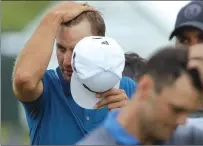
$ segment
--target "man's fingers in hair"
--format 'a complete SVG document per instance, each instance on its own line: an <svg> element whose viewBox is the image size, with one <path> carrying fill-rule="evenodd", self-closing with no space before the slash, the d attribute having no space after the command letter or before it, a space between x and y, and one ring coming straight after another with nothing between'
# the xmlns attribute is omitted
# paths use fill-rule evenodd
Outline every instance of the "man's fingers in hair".
<svg viewBox="0 0 203 146"><path fill-rule="evenodd" d="M84 2L83 5L84 6L88 6L88 2Z"/></svg>
<svg viewBox="0 0 203 146"><path fill-rule="evenodd" d="M95 11L97 10L93 7L87 4L86 4L82 5L83 12L84 11Z"/></svg>

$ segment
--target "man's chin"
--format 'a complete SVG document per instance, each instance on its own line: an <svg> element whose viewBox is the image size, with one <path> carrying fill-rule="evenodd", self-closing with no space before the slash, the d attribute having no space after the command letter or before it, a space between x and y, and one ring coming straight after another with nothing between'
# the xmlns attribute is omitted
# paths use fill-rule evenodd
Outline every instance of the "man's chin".
<svg viewBox="0 0 203 146"><path fill-rule="evenodd" d="M64 80L68 82L72 81L71 80L71 76L73 75L66 76L68 75L62 75L64 76Z"/></svg>
<svg viewBox="0 0 203 146"><path fill-rule="evenodd" d="M163 133L159 138L159 140L162 141L166 141L170 139L172 137L173 133L174 132L170 133L167 133L169 134Z"/></svg>

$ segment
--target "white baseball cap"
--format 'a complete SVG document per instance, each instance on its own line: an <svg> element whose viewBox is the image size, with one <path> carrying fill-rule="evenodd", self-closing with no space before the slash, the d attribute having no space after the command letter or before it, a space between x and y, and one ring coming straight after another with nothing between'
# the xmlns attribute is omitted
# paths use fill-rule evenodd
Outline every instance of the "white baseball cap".
<svg viewBox="0 0 203 146"><path fill-rule="evenodd" d="M94 36L89 36L91 37L86 37L79 41L75 47L73 51L72 60L71 62L73 71L71 79L71 93L74 100L80 107L87 109L93 109L97 102L103 98L96 98L96 93L100 93L104 92L113 88L119 88L121 78L125 63L125 59L123 50L119 44L113 39L108 37Z"/></svg>

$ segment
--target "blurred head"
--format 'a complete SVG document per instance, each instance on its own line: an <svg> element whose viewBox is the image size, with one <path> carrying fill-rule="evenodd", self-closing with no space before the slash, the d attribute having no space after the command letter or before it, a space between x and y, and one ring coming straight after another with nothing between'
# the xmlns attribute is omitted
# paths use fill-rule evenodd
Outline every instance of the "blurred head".
<svg viewBox="0 0 203 146"><path fill-rule="evenodd" d="M196 110L199 102L199 94L202 89L193 77L196 72L190 71L187 70L188 50L187 48L174 47L168 47L160 50L156 53L148 60L145 74L139 79L138 84L135 95L134 95L131 104L130 102L131 108L128 113L131 115L131 119L132 123L138 122L139 127L142 134L154 140L164 140L168 139L177 126L185 123L189 113Z"/></svg>
<svg viewBox="0 0 203 146"><path fill-rule="evenodd" d="M191 46L198 43L202 43L203 41L203 2L201 1L191 1L180 10L177 16L174 30L172 32L169 39L171 39L174 37L176 37L176 45L184 45Z"/></svg>
<svg viewBox="0 0 203 146"><path fill-rule="evenodd" d="M189 56L188 59L189 57L188 67L191 68L197 68L197 69L199 72L201 80L201 84L203 84L203 43L199 44L197 44L192 46L189 52ZM203 102L202 100L200 107L203 108Z"/></svg>
<svg viewBox="0 0 203 146"><path fill-rule="evenodd" d="M141 57L136 53L132 52L129 52L125 53L125 65L123 73L123 76L127 76L131 78L136 81L139 79L139 78L143 73L146 66L146 60Z"/></svg>
<svg viewBox="0 0 203 146"><path fill-rule="evenodd" d="M60 29L56 38L56 42L57 48L56 52L59 65L59 66L66 81L70 81L72 73L71 61L73 49L78 42L85 37L90 36L105 36L105 23L100 13L96 11L87 11L89 12L84 12L72 20L61 25Z"/></svg>

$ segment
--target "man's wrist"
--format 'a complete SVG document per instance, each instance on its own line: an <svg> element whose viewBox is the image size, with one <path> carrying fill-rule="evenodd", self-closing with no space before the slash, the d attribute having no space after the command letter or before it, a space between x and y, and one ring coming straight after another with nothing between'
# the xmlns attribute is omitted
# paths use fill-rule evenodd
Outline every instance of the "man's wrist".
<svg viewBox="0 0 203 146"><path fill-rule="evenodd" d="M62 22L63 21L61 13L53 12L48 12L44 17L41 22L41 25L51 26L57 29L58 29Z"/></svg>

